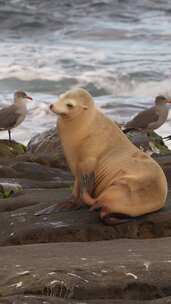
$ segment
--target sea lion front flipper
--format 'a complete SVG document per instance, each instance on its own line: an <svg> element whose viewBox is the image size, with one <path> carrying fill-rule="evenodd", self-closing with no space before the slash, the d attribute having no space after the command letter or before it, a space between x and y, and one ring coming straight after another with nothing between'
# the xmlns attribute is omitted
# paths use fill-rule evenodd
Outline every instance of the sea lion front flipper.
<svg viewBox="0 0 171 304"><path fill-rule="evenodd" d="M95 189L95 174L92 172L93 173L81 175L80 177L79 190L80 190L79 195L79 199L85 203L86 205L91 206L97 201L95 200L97 199L93 198L93 194Z"/></svg>
<svg viewBox="0 0 171 304"><path fill-rule="evenodd" d="M95 176L94 172L92 172L88 174L82 174L80 177L80 196L82 196L84 192L86 192L91 195L93 193L95 186Z"/></svg>
<svg viewBox="0 0 171 304"><path fill-rule="evenodd" d="M95 169L97 161L94 157L87 156L86 160L83 161L83 160L79 162L77 170L78 170L77 173L79 185L79 193L81 199L85 193L91 196L92 196L93 193L95 189Z"/></svg>

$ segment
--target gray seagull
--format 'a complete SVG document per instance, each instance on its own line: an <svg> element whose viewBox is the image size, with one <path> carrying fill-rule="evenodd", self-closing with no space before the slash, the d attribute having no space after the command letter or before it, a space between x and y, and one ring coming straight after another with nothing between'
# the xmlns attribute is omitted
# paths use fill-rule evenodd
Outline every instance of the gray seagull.
<svg viewBox="0 0 171 304"><path fill-rule="evenodd" d="M15 128L17 126L22 123L25 118L27 113L26 100L32 100L32 97L28 96L25 92L21 91L17 91L14 95L14 102L11 106L4 108L0 110L0 131L8 130L9 138L10 143L11 141L11 129Z"/></svg>
<svg viewBox="0 0 171 304"><path fill-rule="evenodd" d="M132 130L138 130L143 132L147 132L152 131L159 128L161 126L166 122L168 116L169 110L167 103L171 103L171 99L165 97L160 95L155 98L155 105L152 107L138 113L133 119L125 124L123 132L126 133Z"/></svg>

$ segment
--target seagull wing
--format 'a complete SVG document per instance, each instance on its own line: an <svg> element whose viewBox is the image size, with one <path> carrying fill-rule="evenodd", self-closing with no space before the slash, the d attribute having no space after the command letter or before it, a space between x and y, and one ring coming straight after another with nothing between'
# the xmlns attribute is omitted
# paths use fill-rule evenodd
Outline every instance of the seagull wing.
<svg viewBox="0 0 171 304"><path fill-rule="evenodd" d="M159 119L159 115L156 113L155 108L156 107L152 107L139 113L130 121L125 125L125 128L128 129L136 129L147 128L150 124L155 122Z"/></svg>
<svg viewBox="0 0 171 304"><path fill-rule="evenodd" d="M14 105L12 105L8 107L0 110L0 130L8 130L14 127L20 115L17 111L16 106Z"/></svg>

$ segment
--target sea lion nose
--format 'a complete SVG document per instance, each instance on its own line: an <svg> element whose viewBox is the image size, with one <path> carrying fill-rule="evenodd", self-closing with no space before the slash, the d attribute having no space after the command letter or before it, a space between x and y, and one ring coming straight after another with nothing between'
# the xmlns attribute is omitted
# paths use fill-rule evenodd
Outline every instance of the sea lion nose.
<svg viewBox="0 0 171 304"><path fill-rule="evenodd" d="M50 104L49 108L51 109L49 110L53 110L53 104Z"/></svg>

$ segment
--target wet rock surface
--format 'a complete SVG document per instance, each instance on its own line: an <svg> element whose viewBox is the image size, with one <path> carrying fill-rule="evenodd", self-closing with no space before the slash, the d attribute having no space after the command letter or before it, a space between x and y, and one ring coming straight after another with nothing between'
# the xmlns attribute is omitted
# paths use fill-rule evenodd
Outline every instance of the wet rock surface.
<svg viewBox="0 0 171 304"><path fill-rule="evenodd" d="M10 196L0 198L0 293L0 303L10 304L31 303L35 304L56 303L86 304L90 303L107 304L116 303L120 304L155 303L171 303L171 194L170 190L171 184L171 154L167 152L163 155L154 154L154 158L162 165L168 179L169 189L166 207L158 212L141 217L113 226L104 225L100 220L98 211L91 212L85 207L80 209L62 210L57 209L50 214L36 215L40 211L54 204L58 205L70 195L72 189L73 179L65 165L60 165L55 161L52 153L49 160L44 162L39 159L40 155L47 154L48 149L56 149L53 145L49 148L36 139L30 144L27 152L14 155L8 158L0 157L0 185L9 184L20 185L22 191L10 193ZM60 162L65 161L61 154Z"/></svg>
<svg viewBox="0 0 171 304"><path fill-rule="evenodd" d="M0 293L2 297L21 295L25 295L26 304L31 295L36 297L37 301L41 301L41 297L49 297L48 303L53 303L53 300L56 296L56 303L62 303L61 297L65 303L110 303L110 299L116 301L111 303L140 303L137 301L146 301L150 303L154 300L158 299L158 303L169 303L167 302L160 302L161 298L166 298L170 297L171 289L171 269L170 238L163 239L143 240L117 240L96 242L74 243L55 243L27 245L13 247L11 253L11 247L0 247L0 254L1 280Z"/></svg>
<svg viewBox="0 0 171 304"><path fill-rule="evenodd" d="M10 142L7 140L0 140L0 159L9 158L15 158L16 156L24 154L26 152L26 148L23 144L17 143L14 141Z"/></svg>
<svg viewBox="0 0 171 304"><path fill-rule="evenodd" d="M39 163L54 167L57 167L68 168L63 151L63 149L61 145L60 139L58 134L56 128L54 128L37 135L32 138L28 145L27 153L25 155L26 160L31 161L35 161Z"/></svg>
<svg viewBox="0 0 171 304"><path fill-rule="evenodd" d="M70 193L70 189L38 189L27 189L24 194L5 199L1 199L0 204L0 245L17 245L37 243L56 242L73 242L78 241L83 242L108 240L122 238L155 238L171 236L171 212L169 202L166 208L158 212L130 220L121 224L110 226L105 225L100 221L98 211L94 212L90 212L86 207L76 210L57 210L51 213L37 216L38 211L50 206L65 199Z"/></svg>
<svg viewBox="0 0 171 304"><path fill-rule="evenodd" d="M112 300L106 299L108 300L102 299L104 300L99 299L95 300L85 300L79 301L81 300L62 299L58 297L48 296L32 296L28 295L22 296L18 295L20 296L13 296L5 297L1 298L1 302L0 303L5 304L11 304L15 303L20 304L26 303L24 304L126 304L154 304L170 304L171 302L171 298L169 297L147 301L143 301L123 300Z"/></svg>
<svg viewBox="0 0 171 304"><path fill-rule="evenodd" d="M144 151L148 151L152 153L162 155L166 155L168 152L170 155L170 152L168 148L165 144L162 138L157 133L153 132L149 132L149 134L134 130L135 131L131 131L126 134L131 141L139 148L143 149Z"/></svg>
<svg viewBox="0 0 171 304"><path fill-rule="evenodd" d="M27 153L24 155L20 155L19 158L28 161L33 161L53 167L57 167L68 168L65 158L62 146L61 145L60 139L58 134L56 128L54 128L49 130L35 136L31 139L28 145ZM170 154L170 152L162 139L159 135L152 131L147 137L148 134L137 131L130 131L127 135L130 140L139 148L143 149L145 151L150 151L151 153L163 155Z"/></svg>

